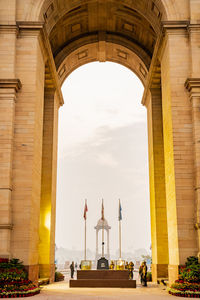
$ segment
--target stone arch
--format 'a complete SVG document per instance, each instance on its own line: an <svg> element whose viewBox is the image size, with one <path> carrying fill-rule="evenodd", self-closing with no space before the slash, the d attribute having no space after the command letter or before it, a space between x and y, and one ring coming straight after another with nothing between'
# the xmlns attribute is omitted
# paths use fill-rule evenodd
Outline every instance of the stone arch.
<svg viewBox="0 0 200 300"><path fill-rule="evenodd" d="M35 21L43 21L43 15L53 2L52 0L31 0L27 1L27 5L28 6L24 7L23 0L19 0L18 11L19 20L25 17L25 19ZM178 1L182 3L176 3L172 0L153 0L156 5L163 13L162 19L165 20L175 20L179 19L184 16L182 15L181 17L180 8L181 6L187 9L188 12L188 8L185 5L184 1ZM134 6L138 1L134 0L136 1L125 1L127 2L129 6ZM186 16L186 12L183 19L187 19ZM29 11L27 13L27 7L29 7ZM144 2L149 2L145 0Z"/></svg>
<svg viewBox="0 0 200 300"><path fill-rule="evenodd" d="M145 87L146 84L148 71L147 68L141 59L133 52L129 49L120 45L112 43L108 43L104 42L101 49L98 43L94 43L83 46L75 50L65 57L65 59L59 63L57 71L61 86L65 80L70 74L72 72L76 69L85 64L97 61L103 62L108 61L118 63L126 67L136 74Z"/></svg>
<svg viewBox="0 0 200 300"><path fill-rule="evenodd" d="M133 71L140 79L145 87L147 84L148 75L157 39L161 33L161 20L166 18L166 13L161 1L150 1L144 0L141 4L137 1L133 2L127 1L115 1L111 0L105 1L88 1L77 1L75 4L71 1L64 1L59 3L55 1L46 1L42 7L41 11L40 20L45 20L45 30L50 43L51 48L59 80L61 85L68 75L74 70L84 64L94 61L112 61L123 65ZM152 151L153 160L156 161L152 167L154 186L154 193L152 197L153 205L152 215L155 224L152 226L155 237L155 242L152 246L156 249L153 262L154 266L153 275L155 281L159 277L167 277L168 259L168 248L166 247L166 253L161 256L160 254L163 243L163 238L159 244L156 238L161 238L161 234L156 231L156 227L160 224L166 223L166 218L164 221L159 218L154 216L158 214L158 198L156 194L163 182L159 182L156 177L156 170L159 168L164 170L164 159L157 168L158 159ZM155 98L157 102L154 117L159 120L151 124L153 151L160 151L160 148L156 149L154 134L159 140L159 147L163 144L162 132L161 95L156 94ZM50 276L54 267L52 263L41 259L40 270L41 276L46 277ZM53 251L50 244L45 250L48 255ZM149 109L152 115L155 107L151 99L151 104ZM165 241L168 237L166 232L164 233ZM41 257L48 257L41 252ZM165 194L162 200L165 203ZM166 224L162 228L166 228Z"/></svg>
<svg viewBox="0 0 200 300"><path fill-rule="evenodd" d="M51 117L45 119L51 122L52 157L56 157L56 138L57 114L59 106L63 104L59 81L59 76L61 84L71 71L83 64L95 60L111 60L127 66L140 77L146 74L147 78L142 80L145 87L143 102L149 111L149 146L151 150L152 176L153 218L154 224L166 209L160 205L161 185L155 183L164 177L165 183L167 212L167 225L169 236L169 263L155 261L154 274L160 275L168 265L170 282L177 278L179 265L183 264L187 256L200 252L200 242L196 234L200 234L199 208L200 198L199 187L200 179L198 166L200 165L199 132L197 107L200 77L198 67L199 63L198 32L198 12L200 8L195 1L189 0L84 0L17 0L1 10L1 44L1 66L0 97L10 112L3 126L3 143L7 140L10 150L8 159L5 146L1 150L4 166L1 171L4 177L1 181L0 193L7 204L5 212L1 212L6 224L0 224L0 240L3 236L3 248L0 249L1 255L16 256L23 259L29 270L29 278L37 278L38 270L38 227L41 179L41 162L44 138L43 125L44 91L47 85L53 83L56 94L46 93L46 113L51 102ZM56 172L52 171L51 192L55 191ZM50 66L44 79L46 56L49 60ZM155 244L160 240L154 229ZM20 207L27 208L25 216ZM158 249L162 255L163 242ZM153 226L163 229L162 223ZM162 164L162 176L160 176L160 160ZM160 65L156 64L156 58L160 58ZM167 232L163 232L163 237L167 238ZM28 166L22 172L22 165ZM185 89L185 82L189 93ZM160 144L164 148L161 152ZM13 222L9 216L13 215ZM161 161L160 155L164 156ZM48 272L52 270L48 267Z"/></svg>

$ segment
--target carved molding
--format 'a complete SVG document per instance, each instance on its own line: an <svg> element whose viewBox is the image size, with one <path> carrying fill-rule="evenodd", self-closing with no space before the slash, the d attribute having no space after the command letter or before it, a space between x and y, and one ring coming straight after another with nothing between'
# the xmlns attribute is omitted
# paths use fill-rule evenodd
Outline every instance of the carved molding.
<svg viewBox="0 0 200 300"><path fill-rule="evenodd" d="M13 224L0 224L0 230L3 230L1 229L6 230L4 229L12 230L13 228Z"/></svg>
<svg viewBox="0 0 200 300"><path fill-rule="evenodd" d="M189 24L188 29L188 30L190 33L193 32L199 32L200 30L200 24Z"/></svg>
<svg viewBox="0 0 200 300"><path fill-rule="evenodd" d="M44 22L36 22L26 21L28 22L24 21L17 21L17 25L19 29L28 30L39 30L43 29L44 25Z"/></svg>
<svg viewBox="0 0 200 300"><path fill-rule="evenodd" d="M181 34L185 33L188 34L188 28L190 23L191 22L186 20L184 21L163 21L162 24L162 31L164 36L166 33L171 34Z"/></svg>
<svg viewBox="0 0 200 300"><path fill-rule="evenodd" d="M16 23L19 29L19 35L24 36L37 36L43 30L44 26L44 22L32 22L20 21Z"/></svg>
<svg viewBox="0 0 200 300"><path fill-rule="evenodd" d="M162 21L162 27L164 30L171 29L181 29L188 28L188 27L190 23L191 22L186 20L184 21Z"/></svg>
<svg viewBox="0 0 200 300"><path fill-rule="evenodd" d="M191 93L196 92L200 92L200 78L188 78L185 83L185 86L187 90Z"/></svg>
<svg viewBox="0 0 200 300"><path fill-rule="evenodd" d="M16 35L19 31L19 29L17 25L8 25L4 24L6 25L0 25L0 32L6 33L9 34L9 33L11 34L15 33Z"/></svg>
<svg viewBox="0 0 200 300"><path fill-rule="evenodd" d="M0 79L0 88L15 89L16 93L17 92L21 89L22 85L20 80L18 79Z"/></svg>

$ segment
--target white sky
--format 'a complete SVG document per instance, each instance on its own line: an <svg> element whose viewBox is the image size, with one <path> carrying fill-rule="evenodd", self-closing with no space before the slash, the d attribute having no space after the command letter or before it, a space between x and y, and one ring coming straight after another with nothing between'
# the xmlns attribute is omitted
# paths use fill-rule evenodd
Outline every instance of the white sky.
<svg viewBox="0 0 200 300"><path fill-rule="evenodd" d="M64 83L62 89L65 101L65 105L60 109L59 116L58 182L57 189L56 245L71 249L81 250L84 246L84 221L83 217L84 199L87 198L88 204L87 224L88 232L87 247L94 251L96 243L94 227L100 217L101 211L101 199L104 198L105 216L112 228L110 234L110 243L111 253L115 253L118 248L118 199L121 198L123 220L122 221L122 233L123 251L127 252L140 248L145 248L149 250L150 242L150 218L147 139L146 110L141 104L143 87L136 75L126 68L118 64L106 62L107 63L92 63L82 66L71 74Z"/></svg>

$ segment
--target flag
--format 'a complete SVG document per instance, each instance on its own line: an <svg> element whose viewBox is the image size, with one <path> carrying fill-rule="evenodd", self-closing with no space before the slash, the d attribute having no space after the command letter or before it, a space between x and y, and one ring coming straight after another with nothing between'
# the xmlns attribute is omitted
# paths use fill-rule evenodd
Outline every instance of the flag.
<svg viewBox="0 0 200 300"><path fill-rule="evenodd" d="M122 219L122 209L121 204L119 199L119 215L118 218L120 222Z"/></svg>
<svg viewBox="0 0 200 300"><path fill-rule="evenodd" d="M102 201L102 206L101 215L101 219L104 220L104 209L103 198Z"/></svg>
<svg viewBox="0 0 200 300"><path fill-rule="evenodd" d="M84 214L84 219L86 220L87 217L86 214L88 210L87 204L87 200L85 200Z"/></svg>

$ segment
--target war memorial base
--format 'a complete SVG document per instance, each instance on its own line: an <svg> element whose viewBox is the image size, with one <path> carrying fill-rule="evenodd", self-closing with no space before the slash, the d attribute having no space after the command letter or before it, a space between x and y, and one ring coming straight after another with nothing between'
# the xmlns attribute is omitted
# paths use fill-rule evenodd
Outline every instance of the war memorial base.
<svg viewBox="0 0 200 300"><path fill-rule="evenodd" d="M70 280L69 285L70 288L136 288L136 280L129 280L129 271L127 270L120 270L122 271L116 270L78 270L77 273L77 280Z"/></svg>

